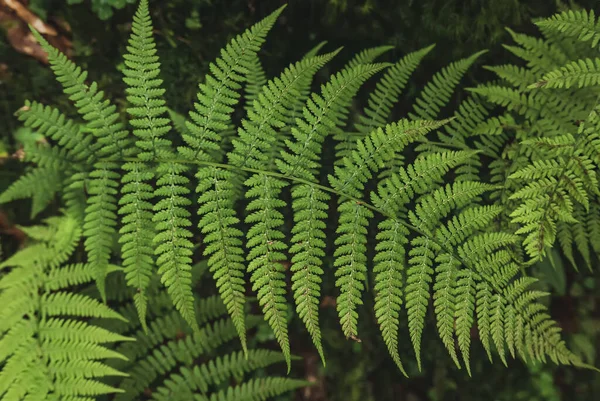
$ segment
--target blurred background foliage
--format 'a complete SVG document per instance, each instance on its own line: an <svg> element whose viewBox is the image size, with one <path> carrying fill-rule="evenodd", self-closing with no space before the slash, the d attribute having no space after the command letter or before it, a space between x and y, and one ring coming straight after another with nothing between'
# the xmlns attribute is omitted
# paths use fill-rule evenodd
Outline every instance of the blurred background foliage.
<svg viewBox="0 0 600 401"><path fill-rule="evenodd" d="M413 90L422 86L427 78L449 62L487 48L484 64L502 64L508 56L500 44L508 39L505 27L525 33L536 33L531 18L548 16L567 7L599 8L600 0L580 0L576 3L551 0L288 0L288 7L261 54L261 60L268 75L273 76L319 42L327 40L329 49L344 46L342 56L320 73L326 76L356 52L371 46L392 45L395 49L386 55L390 61L432 43L437 45L410 82ZM498 360L491 366L483 350L473 350L473 378L455 368L432 330L424 339L424 371L419 373L412 359L412 350L406 328L400 328L405 337L401 349L411 379L402 377L388 356L373 317L362 320L361 342L346 342L338 326L333 302L326 297L322 305L327 368L322 367L299 319L292 319L291 330L295 352L304 358L295 366L315 385L280 400L351 401L401 400L412 401L484 400L539 401L599 399L600 377L597 373L549 366L526 366L514 362L507 370ZM53 43L86 69L118 105L123 106L123 85L120 72L123 51L136 0L0 0L0 148L0 190L18 174L21 167L13 157L25 135L13 115L27 98L54 104L66 112L72 110L45 63L45 59L28 33L27 23L39 24L51 34ZM154 0L151 6L169 104L176 112L185 113L196 93L197 84L206 71L209 63L228 40L282 4L285 0ZM563 267L563 256L557 251L533 270L552 294L548 299L553 314L562 326L571 347L589 363L598 365L600 322L599 294L600 280L598 269L576 273ZM17 206L0 211L0 232L4 248L18 247L23 238L16 224L31 224L30 217ZM471 86L488 77L483 69L475 68L464 84ZM268 330L258 330L257 341L268 341L271 334ZM357 107L367 99L358 97Z"/></svg>

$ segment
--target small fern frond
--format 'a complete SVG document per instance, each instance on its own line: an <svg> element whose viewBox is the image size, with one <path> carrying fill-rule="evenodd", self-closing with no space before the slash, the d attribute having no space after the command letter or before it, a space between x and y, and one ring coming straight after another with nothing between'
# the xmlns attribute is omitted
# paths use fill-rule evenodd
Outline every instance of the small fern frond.
<svg viewBox="0 0 600 401"><path fill-rule="evenodd" d="M600 41L600 21L598 21L593 10L569 10L553 16L536 22L539 27L558 32L567 37L575 37L578 41L585 42L591 41L591 47L596 47Z"/></svg>
<svg viewBox="0 0 600 401"><path fill-rule="evenodd" d="M47 207L61 187L64 176L59 166L52 166L48 167L37 167L22 176L8 187L0 196L0 204L22 199L32 198L32 202L31 217L33 218Z"/></svg>
<svg viewBox="0 0 600 401"><path fill-rule="evenodd" d="M367 48L354 55L352 59L347 62L343 69L351 69L358 66L362 64L370 64L374 62L377 58L389 51L393 49L393 46L376 46L378 47Z"/></svg>
<svg viewBox="0 0 600 401"><path fill-rule="evenodd" d="M366 256L367 228L369 219L373 218L372 212L363 205L352 200L343 200L338 209L340 213L338 231L339 236L335 242L337 248L334 253L337 280L336 284L341 292L337 301L337 306L344 333L347 337L357 337L357 306L362 304L361 295L366 277ZM372 132L370 136L360 141L351 156L344 159L343 167L336 167L334 176L329 176L330 185L341 193L356 198L360 198L366 182L372 175L385 167L385 163L393 158L395 153L400 151L408 144L428 132L441 126L445 122L434 122L420 121L410 122L403 120L398 123L386 126L385 132L380 128Z"/></svg>
<svg viewBox="0 0 600 401"><path fill-rule="evenodd" d="M528 87L532 89L541 87L548 88L569 88L576 85L581 88L600 85L600 59L591 59L587 58L571 62L557 70L551 71L546 74L537 82Z"/></svg>
<svg viewBox="0 0 600 401"><path fill-rule="evenodd" d="M85 397L114 393L123 391L102 382L108 376L127 376L108 365L104 360L114 358L126 358L101 344L126 341L131 339L90 324L84 318L93 316L105 319L122 318L119 314L93 299L67 290L73 281L51 279L63 269L58 266L64 258L55 259L60 244L55 242L57 237L28 246L3 263L3 268L11 267L8 273L0 276L0 301L3 306L0 315L0 397L7 400L23 398L38 399ZM73 234L78 240L77 227L69 217L62 217L58 223L58 234L70 236L62 230L76 230ZM74 248L70 248L68 257ZM92 269L88 274L96 273Z"/></svg>
<svg viewBox="0 0 600 401"><path fill-rule="evenodd" d="M199 182L195 192L201 194L198 200L200 206L198 210L200 217L199 226L204 237L205 250L204 255L208 257L208 265L223 301L236 328L244 351L246 351L246 332L244 318L245 314L244 309L245 302L244 273L245 269L242 242L243 233L236 226L239 222L234 207L236 196L233 176L231 171L218 168L201 168L197 175Z"/></svg>
<svg viewBox="0 0 600 401"><path fill-rule="evenodd" d="M356 129L364 135L367 135L374 129L385 126L388 122L392 108L408 81L412 73L419 65L422 59L433 49L435 45L431 45L422 49L410 53L403 57L396 63L389 68L378 82L375 88L371 93L368 100L368 104L359 118L360 122L356 124Z"/></svg>
<svg viewBox="0 0 600 401"><path fill-rule="evenodd" d="M308 382L301 380L282 377L267 377L263 378L256 378L240 384L235 387L231 387L225 390L222 390L215 394L213 399L220 401L255 400L264 401L268 399L295 389L306 386Z"/></svg>
<svg viewBox="0 0 600 401"><path fill-rule="evenodd" d="M116 350L129 360L116 360L113 365L117 368L131 372L131 376L121 380L118 387L125 391L114 398L120 401L130 401L145 396L157 401L182 400L202 396L212 400L225 388L229 387L232 392L236 387L230 384L232 379L239 383L248 375L255 371L282 362L285 358L281 353L260 349L253 349L243 352L215 355L214 351L234 339L238 333L231 319L220 319L228 311L219 296L197 299L197 320L202 326L198 332L192 332L175 310L163 290L159 289L153 295L148 305L148 332L142 331L139 323L116 321L112 328L117 334L134 336L137 341L120 345ZM130 303L121 307L122 315L135 317L136 313L134 306ZM256 327L262 319L255 316L247 316L246 325L251 328ZM304 382L296 381L296 388Z"/></svg>
<svg viewBox="0 0 600 401"><path fill-rule="evenodd" d="M241 84L245 79L245 75L252 67L252 61L278 16L285 6L283 6L231 41L221 52L221 57L209 66L211 73L206 76L206 81L199 85L198 102L194 103L195 111L190 111L189 119L186 123L189 133L181 135L188 147L178 147L179 151L183 157L189 160L212 160L212 153L219 150L220 139L219 132L227 129L230 123L234 105L238 102L240 95L237 91L241 88Z"/></svg>
<svg viewBox="0 0 600 401"><path fill-rule="evenodd" d="M47 53L49 62L53 71L69 98L75 105L78 112L86 122L100 145L96 151L98 156L114 160L117 156L124 157L130 155L128 133L120 122L115 106L110 104L109 100L104 100L104 93L98 90L98 85L94 82L88 85L85 82L88 74L53 47L36 31L32 27L33 35ZM104 281L109 261L113 237L116 233L116 217L117 201L116 197L119 174L115 171L119 165L111 161L104 161L93 164L94 170L89 174L90 180L88 187L89 196L85 215L84 234L87 238L85 242L86 250L91 263L96 267L97 274L96 279L100 292L104 296Z"/></svg>
<svg viewBox="0 0 600 401"><path fill-rule="evenodd" d="M563 51L559 47L539 38L523 34L517 33L507 28L507 29L513 40L520 46L503 45L503 47L518 57L527 62L527 66L535 76L549 71L563 65L569 61Z"/></svg>
<svg viewBox="0 0 600 401"><path fill-rule="evenodd" d="M292 134L295 141L287 140L286 144L291 152L282 151L281 158L275 161L284 176L299 177L311 182L315 180L313 173L320 165L319 152L328 129L342 127L351 101L362 84L385 65L367 64L345 69L331 77L330 81L323 87L321 96L314 94L307 103L303 112L304 119L297 119L297 126L292 129ZM329 194L309 183L295 185L292 189L292 206L295 224L292 230L292 265L289 269L294 272L292 279L297 309L303 320L323 361L324 359L321 343L321 337L318 321L318 298L322 272L322 256L325 245L323 239L325 226L323 221L326 217L324 211L328 209L327 203L330 198Z"/></svg>
<svg viewBox="0 0 600 401"><path fill-rule="evenodd" d="M180 400L192 398L196 392L208 393L212 387L221 385L229 379L233 377L240 377L257 369L263 368L283 361L283 356L279 353L268 350L258 349L249 351L246 357L243 353L239 352L224 355L200 365L197 365L192 368L183 366L178 373L172 375L165 381L163 387L158 387L155 393L153 393L153 400L160 401Z"/></svg>
<svg viewBox="0 0 600 401"><path fill-rule="evenodd" d="M16 115L20 121L22 121L25 127L29 127L36 130L38 134L47 136L53 140L63 149L64 149L69 157L78 162L82 162L93 163L97 156L95 153L98 148L98 143L95 143L93 135L86 135L82 132L80 127L72 120L67 118L56 109L36 102L26 101L24 106L17 111Z"/></svg>
<svg viewBox="0 0 600 401"><path fill-rule="evenodd" d="M487 51L480 51L468 57L452 63L433 76L431 80L425 87L421 93L420 97L414 103L414 111L407 115L412 119L433 120L437 118L442 108L446 105L458 84L471 65L482 55Z"/></svg>

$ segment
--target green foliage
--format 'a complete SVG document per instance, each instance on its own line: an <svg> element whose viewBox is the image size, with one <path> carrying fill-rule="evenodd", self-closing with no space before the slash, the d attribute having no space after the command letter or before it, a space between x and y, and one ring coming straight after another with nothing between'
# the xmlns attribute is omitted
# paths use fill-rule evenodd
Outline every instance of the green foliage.
<svg viewBox="0 0 600 401"><path fill-rule="evenodd" d="M60 282L80 283L85 273L96 280L96 288L104 302L130 300L124 314L133 322L110 325L110 331L143 340L116 349L131 361L115 367L132 375L114 386L126 391L115 398L133 399L164 377L149 396L158 399L207 397L208 388L283 359L290 371L293 348L289 340L288 275L297 311L324 363L326 354L319 313L326 261L330 259L337 293L336 310L344 337L359 341L359 315L370 304L392 361L406 374L400 354L400 327L405 322L420 370L423 340L430 303L439 338L455 365L471 371L473 328L490 360L496 355L506 366L508 356L526 361L588 366L566 346L560 328L540 300L545 294L525 271L524 253L540 258L559 231L563 247L574 241L588 262L581 243L597 243L598 226L576 217L597 209L598 120L593 90L566 88L556 94L543 87L528 88L569 58L560 49L568 39L556 34L547 42L512 33L521 47L508 48L528 62L527 67L502 66L490 68L506 81L476 87L454 112L449 110L459 82L483 52L455 61L434 75L418 95L408 117L390 123L392 109L408 79L433 46L410 53L395 64L373 62L390 48L378 47L359 53L315 92L311 92L312 79L339 51L319 55L320 45L271 80L263 71L257 55L283 7L228 42L198 87L197 101L185 120L167 108L147 0L142 0L134 18L123 69L129 118L120 115L95 82L86 83L88 74L34 33L48 54L52 68L83 121L69 120L54 109L31 101L17 114L27 127L47 136L45 142L26 146L25 159L37 167L18 180L0 197L1 202L39 196L34 186L46 180L54 189L33 203L37 215L57 192L71 222L84 235L85 267L62 268ZM246 312L246 273L282 354L248 349L247 330L259 323ZM210 399L264 399L304 384L287 378L250 379L232 389L214 392ZM215 282L228 318L207 326L208 317L221 316L197 298L195 262L201 253ZM352 104L364 83L381 74L364 112L351 122ZM202 356L237 335L243 351L204 365ZM78 293L51 312L94 315ZM121 266L128 291L106 279L115 264ZM482 171L483 157L492 158L489 171ZM494 116L491 102L508 110ZM238 125L234 112L246 111ZM514 125L518 149L512 149Z"/></svg>
<svg viewBox="0 0 600 401"><path fill-rule="evenodd" d="M93 280L95 273L90 263L68 263L81 237L80 222L67 215L48 219L46 225L23 228L33 242L1 264L0 297L2 304L0 335L1 352L0 397L7 400L25 396L42 400L75 397L93 397L116 392L115 400L135 399L150 391L153 399L186 399L196 392L209 399L235 400L240 399L265 399L307 385L304 381L283 377L251 377L253 372L284 360L282 354L264 349L250 349L246 358L241 351L214 357L213 350L237 336L232 320L225 317L226 309L218 297L195 299L196 311L194 321L202 327L195 333L175 309L165 291L158 288L157 276L153 273L146 290L150 294L147 310L148 323L138 320L138 300L121 305L116 311L97 300L95 286L77 292L69 291L69 287L81 288ZM120 267L111 265L106 297L110 303L117 302L125 294L129 299L130 293L125 286L126 275ZM258 317L248 316L248 327L254 327L261 321ZM227 386L230 379L236 380L238 384Z"/></svg>
<svg viewBox="0 0 600 401"><path fill-rule="evenodd" d="M540 39L520 34L511 33L518 46L505 46L508 50L527 62L527 67L506 65L489 68L503 80L498 85L484 85L473 90L496 104L505 108L508 113L503 118L509 117L514 123L509 127L499 120L492 120L491 125L500 128L501 141L518 141L505 157L505 165L492 173L502 175L495 180L505 185L505 199L511 207L510 221L518 227L516 233L525 235L523 244L529 257L540 260L557 239L570 262L577 268L572 249L576 247L588 268L592 265L591 251L598 253L599 241L596 228L597 222L598 176L600 162L598 104L594 88L598 83L596 70L599 62L586 57L591 52L580 44L591 41L594 48L597 44L594 35L599 33L593 12L579 11L568 11L537 23L546 39ZM578 55L572 55L573 48L579 49ZM585 57L577 60L572 57Z"/></svg>
<svg viewBox="0 0 600 401"><path fill-rule="evenodd" d="M91 279L95 273L92 265L63 265L69 258L82 236L79 222L69 217L49 219L47 226L35 227L25 230L35 242L4 261L0 266L0 300L3 306L0 315L0 367L0 396L6 400L24 398L44 400L74 397L89 397L122 391L101 381L105 377L126 375L107 364L107 359L126 357L102 344L134 340L89 323L87 318L124 319L121 315L94 299L68 289Z"/></svg>

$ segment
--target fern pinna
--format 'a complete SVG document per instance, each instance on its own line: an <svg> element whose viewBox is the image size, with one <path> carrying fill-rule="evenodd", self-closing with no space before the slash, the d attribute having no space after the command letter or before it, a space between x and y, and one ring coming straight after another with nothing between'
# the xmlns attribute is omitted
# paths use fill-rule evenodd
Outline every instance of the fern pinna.
<svg viewBox="0 0 600 401"><path fill-rule="evenodd" d="M416 101L409 118L390 123L392 109L410 75L432 47L409 54L394 64L374 62L388 47L369 49L356 56L314 93L309 90L315 74L340 52L319 54L320 45L265 84L257 54L282 8L233 39L223 50L200 85L196 102L182 125L179 116L166 108L147 1L142 0L135 16L123 70L127 93L130 134L116 110L94 83L86 83L87 74L34 33L46 51L55 74L79 112L81 120L71 120L53 108L29 101L17 114L24 124L47 136L48 140L24 150L26 160L36 165L0 197L2 202L33 196L35 214L44 209L52 197L36 193L43 183L61 196L66 213L83 232L88 269L94 277L101 297L106 300L111 290L105 285L106 273L119 264L131 289L142 333L172 329L151 322L154 295L148 295L156 272L177 311L190 328L189 338L199 339L206 333L200 325L194 288L195 233L201 234L201 250L247 358L255 357L247 347L246 272L264 315L282 349L289 371L291 356L288 332L288 300L286 276L290 275L293 302L324 362L325 358L319 320L319 301L323 279L331 275L339 292L336 305L344 336L358 339L358 320L371 272L376 317L384 341L400 371L405 371L398 351L399 321L406 319L419 366L421 341L431 301L438 334L457 366L469 366L472 327L478 327L480 341L491 359L495 353L505 363L508 355L528 360L584 365L564 344L558 327L538 298L544 295L523 272L520 232L505 222L506 206L501 167L492 172L490 183L478 175L484 157L494 157L506 136L497 127L511 115L493 116L492 106L481 99L491 91L515 96L514 92L489 86L475 91L449 116L442 115L462 77L484 52L454 62L433 76ZM352 101L364 83L383 72L356 126L347 127ZM233 113L240 104L242 88L247 93L246 114L233 132ZM323 144L335 141L334 168L328 175L322 161L330 157ZM525 101L519 110L533 120L543 113ZM518 79L531 73L507 68L506 75ZM537 120L526 128L537 132L548 125ZM168 382L172 387L191 374L188 370ZM548 94L539 95L546 105L557 108ZM333 272L324 271L325 261L333 258ZM330 233L329 216L338 221ZM377 228L375 239L367 235L370 228ZM68 278L74 270L58 270ZM531 253L530 239L525 241L525 250ZM588 100L586 91L575 95ZM595 122L594 113L584 117Z"/></svg>

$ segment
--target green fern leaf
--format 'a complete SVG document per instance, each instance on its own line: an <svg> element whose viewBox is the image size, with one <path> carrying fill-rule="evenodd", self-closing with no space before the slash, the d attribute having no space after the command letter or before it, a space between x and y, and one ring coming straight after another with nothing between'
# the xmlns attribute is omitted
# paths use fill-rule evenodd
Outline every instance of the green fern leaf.
<svg viewBox="0 0 600 401"><path fill-rule="evenodd" d="M376 293L375 304L375 312L383 338L394 361L403 374L407 375L404 369L398 353L398 339L399 313L402 303L402 272L404 268L405 246L408 242L407 238L409 231L398 220L386 219L380 223L378 227L380 231L376 237L377 243L375 250L377 252L373 260L375 265L373 270L376 275L374 289Z"/></svg>
<svg viewBox="0 0 600 401"><path fill-rule="evenodd" d="M276 162L281 172L286 176L299 177L314 183L313 171L320 166L318 154L324 140L326 127L340 127L348 110L350 101L365 80L381 69L383 65L359 65L353 68L346 69L331 78L328 84L323 87L321 96L315 95L308 101L303 113L306 120L297 120L297 127L291 130L295 141L286 140L290 153L283 151ZM299 264L317 260L314 255L319 255L324 247L322 239L324 235L321 222L324 217L322 211L327 209L328 194L310 184L300 184L292 189L293 198L292 203L296 225L292 233L294 242L304 239L305 244L293 248L296 253L292 270L296 271L300 268ZM297 282L306 287L305 293L309 294L307 300L307 308L310 304L310 315L304 315L311 319L310 325L315 326L318 318L315 299L315 283L320 282L321 262L313 266L305 264L304 273L308 273L307 279ZM318 332L308 328L314 333L313 340L320 350L320 340ZM311 227L308 238L300 232L298 227ZM316 275L309 272L316 271ZM298 280L302 277L296 276Z"/></svg>
<svg viewBox="0 0 600 401"><path fill-rule="evenodd" d="M227 129L234 106L238 101L240 96L237 92L245 78L244 74L252 67L252 60L275 21L285 6L283 6L234 39L222 50L220 58L210 65L211 74L207 75L205 83L199 85L198 102L194 104L196 111L190 111L189 116L191 121L186 122L189 133L182 136L188 147L182 147L178 149L182 156L189 160L211 160L210 152L218 150L219 132Z"/></svg>
<svg viewBox="0 0 600 401"><path fill-rule="evenodd" d="M600 59L590 59L588 58L570 62L559 69L547 73L539 79L539 81L528 86L531 89L542 87L549 88L569 88L576 85L580 88L600 85Z"/></svg>
<svg viewBox="0 0 600 401"><path fill-rule="evenodd" d="M26 247L3 264L3 268L11 267L9 273L0 277L0 301L3 306L0 314L0 397L5 400L26 398L30 399L79 398L119 392L120 390L102 382L108 376L124 376L125 374L107 365L104 360L112 358L125 358L120 354L100 344L127 341L131 339L88 323L85 318L91 316L123 319L120 315L92 298L66 291L66 285L73 284L67 280L51 281L61 269L56 267L65 257L54 258L61 242L56 242L57 237ZM64 217L58 223L58 234L79 238L78 229L71 219ZM89 270L88 277L95 275L95 270ZM71 235L63 230L75 230ZM74 250L71 246L68 255ZM62 318L66 315L73 318Z"/></svg>
<svg viewBox="0 0 600 401"><path fill-rule="evenodd" d="M243 234L236 226L239 222L232 204L236 200L234 182L231 171L215 168L201 168L196 176L199 180L196 192L201 194L198 200L200 207L197 212L201 217L199 224L202 232L205 236L204 241L206 245L204 255L209 257L208 266L216 282L218 289L236 328L244 350L246 350L246 338L244 316L245 293L243 273L245 269L241 238Z"/></svg>
<svg viewBox="0 0 600 401"><path fill-rule="evenodd" d="M468 69L480 56L486 53L486 51L480 51L468 57L452 63L434 75L432 79L425 87L422 92L420 97L415 101L414 108L414 112L407 115L412 119L432 120L437 118L443 106L449 101L454 89Z"/></svg>
<svg viewBox="0 0 600 401"><path fill-rule="evenodd" d="M284 126L286 108L282 105L287 104L298 95L307 80L337 53L336 52L301 60L283 72L279 79L269 82L264 88L254 106L249 112L249 119L242 122L242 127L239 132L240 140L234 140L234 150L229 156L232 164L242 167L248 166L257 170L268 163L268 155L273 152L271 147L277 137L274 127ZM254 211L254 216L263 215L265 220L257 220L255 225L251 227L248 233L248 245L253 259L265 258L265 263L252 274L251 279L257 287L256 277L265 276L266 271L273 271L274 276L281 276L281 263L286 259L280 249L274 252L275 241L280 248L283 243L270 237L284 238L276 223L282 221L281 213L277 209L286 205L277 200L281 191L286 184L280 180L254 173L245 183L248 188L246 198L251 199L257 197L261 199L250 202L247 211ZM320 332L318 328L318 317L315 306L317 294L304 287L297 290L295 294L312 295L307 299L296 298L298 308L304 310L301 314L315 343L320 351ZM264 296L259 295L259 302L265 302L272 308L269 314L273 316L273 324L277 326L276 336L281 343L285 354L288 355L287 335L285 311L288 307L280 300L263 301ZM276 289L267 285L264 289L266 295L280 293L282 280L272 282ZM293 281L298 280L298 265L292 260ZM303 270L304 280L311 280L313 276L309 273L307 265ZM252 223L253 216L249 215L245 221ZM256 242L258 238L271 238L263 240ZM295 228L293 234L299 233ZM264 224L273 225L268 228ZM274 308L281 310L277 313Z"/></svg>
<svg viewBox="0 0 600 401"><path fill-rule="evenodd" d="M190 215L182 206L187 205L180 196L189 192L184 185L189 181L183 176L175 177L178 168L167 163L159 164L155 172L150 163L157 158L164 159L174 158L171 143L165 136L171 129L164 100L158 58L152 32L152 24L146 0L142 0L134 17L128 49L125 59L124 80L127 85L128 112L132 117L130 123L134 128L133 133L136 137L137 157L140 161L123 164L123 169L128 172L121 178L123 182L120 214L124 215L123 220L126 224L121 228L122 255L127 281L137 292L134 296L140 319L144 328L147 299L146 292L154 266L153 252L158 254L161 261L167 261L159 269L173 299L184 317L192 327L197 327L194 317L191 285L189 281L190 261L187 257L192 244L187 238L192 234L184 227L191 224L186 218ZM155 192L150 184L155 176L159 177ZM151 204L154 197L160 198L157 205ZM164 213L153 216L153 208ZM158 244L157 253L153 249L153 241ZM160 184L170 186L164 189Z"/></svg>
<svg viewBox="0 0 600 401"><path fill-rule="evenodd" d="M593 10L588 11L584 10L569 10L540 21L535 22L540 27L558 32L568 37L576 37L578 41L586 42L591 41L591 47L596 47L600 41L600 21L597 21Z"/></svg>
<svg viewBox="0 0 600 401"><path fill-rule="evenodd" d="M393 46L378 46L376 47L368 48L361 51L354 56L342 69L351 69L358 66L362 64L368 64L372 63L379 57L389 51L393 49Z"/></svg>
<svg viewBox="0 0 600 401"><path fill-rule="evenodd" d="M65 93L69 95L69 99L74 103L79 113L88 124L97 140L99 147L97 151L98 156L113 159L118 156L122 157L130 155L128 134L121 123L115 122L119 119L115 106L110 104L108 100L103 100L104 95L102 91L98 91L98 85L94 82L89 85L84 83L87 77L87 73L73 63L64 55L50 45L37 31L33 30L34 36L48 54L48 60L58 80L62 85ZM116 190L119 175L114 171L119 167L112 161L104 161L94 164L94 171L90 173L90 181L88 187L90 195L86 209L84 229L84 234L87 238L85 244L89 259L96 269L96 281L101 293L105 298L104 281L109 260L112 241L116 231L116 212L117 207Z"/></svg>

